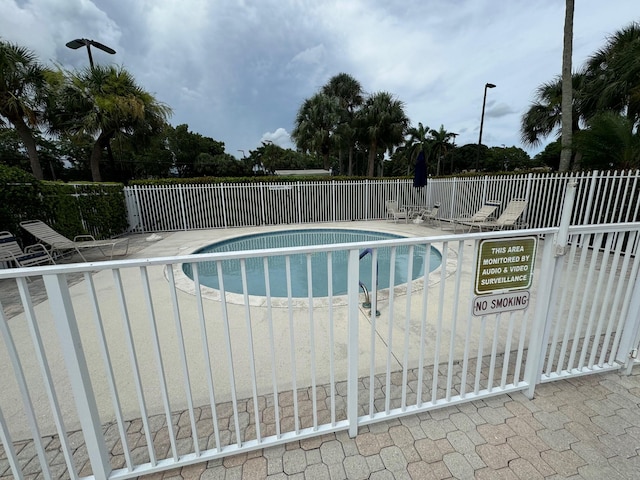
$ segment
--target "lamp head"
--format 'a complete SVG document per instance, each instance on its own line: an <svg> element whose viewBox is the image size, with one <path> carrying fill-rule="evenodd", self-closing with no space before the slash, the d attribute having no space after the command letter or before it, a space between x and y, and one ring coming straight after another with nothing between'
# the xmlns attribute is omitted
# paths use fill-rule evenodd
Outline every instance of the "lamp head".
<svg viewBox="0 0 640 480"><path fill-rule="evenodd" d="M85 39L75 39L65 44L69 49L77 49L86 46L93 46L107 53L111 54L115 54L116 52L115 50L105 45L93 40Z"/></svg>
<svg viewBox="0 0 640 480"><path fill-rule="evenodd" d="M66 47L70 48L71 49L77 49L86 45L86 40L84 39L75 39L66 43Z"/></svg>
<svg viewBox="0 0 640 480"><path fill-rule="evenodd" d="M485 87L488 88L494 88L497 86L494 84L490 83L486 83Z"/></svg>

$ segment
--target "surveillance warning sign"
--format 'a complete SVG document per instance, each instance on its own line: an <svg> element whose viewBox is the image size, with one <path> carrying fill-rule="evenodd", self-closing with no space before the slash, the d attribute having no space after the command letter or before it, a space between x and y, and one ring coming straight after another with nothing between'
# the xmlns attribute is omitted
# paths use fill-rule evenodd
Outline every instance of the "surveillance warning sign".
<svg viewBox="0 0 640 480"><path fill-rule="evenodd" d="M537 242L536 237L521 237L523 238L500 239L490 239L481 241L478 253L475 289L476 295L482 295L530 288L532 281Z"/></svg>

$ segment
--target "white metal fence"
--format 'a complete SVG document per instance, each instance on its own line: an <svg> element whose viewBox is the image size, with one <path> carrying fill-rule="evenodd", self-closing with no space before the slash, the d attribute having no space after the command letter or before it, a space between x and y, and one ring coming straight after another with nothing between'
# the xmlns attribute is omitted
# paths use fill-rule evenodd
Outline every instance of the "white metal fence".
<svg viewBox="0 0 640 480"><path fill-rule="evenodd" d="M637 221L640 202L639 171L603 172L594 171L562 174L529 174L504 176L462 177L429 180L425 188L415 189L411 180L371 180L338 182L295 182L280 184L237 184L137 186L125 187L125 193L131 231L149 232L232 227L253 225L298 224L384 219L385 215L385 200L398 200L401 205L431 205L441 203L439 217L445 220L474 214L486 201L501 201L503 208L513 198L525 198L529 204L523 218L530 228L542 228L558 226L562 201L566 185L574 180L578 183L576 207L572 215L572 225L583 225Z"/></svg>
<svg viewBox="0 0 640 480"><path fill-rule="evenodd" d="M522 389L531 397L537 382L619 368L627 364L637 339L640 305L638 222L617 224L456 235L232 253L220 253L0 271L0 279L15 283L25 312L10 316L0 305L0 385L0 432L6 471L21 479L37 465L47 479L66 469L65 476L123 479L340 430L356 435L358 426ZM474 316L476 259L481 241L533 237L538 245L529 305L526 309ZM349 283L346 294L337 298L328 282L329 295L319 306L310 293L303 298L272 298L269 288L260 303L247 290L255 279L245 273L249 262L259 262L269 269L268 258L277 257L285 266L285 276L277 279L291 292L293 264L306 263L309 283L313 283L311 258L325 252L329 279L337 272L332 258L339 256ZM242 292L209 299L210 290L200 287L203 272L221 272L227 259L239 261ZM360 278L359 253L369 247L375 264L384 247L392 259L388 273L371 269L371 278ZM442 266L433 272L414 270L431 245L442 252ZM392 283L399 271L412 280L402 286L376 291L377 275L388 274ZM31 291L43 282L48 302L34 304ZM186 262L192 265L195 286L185 278L181 266ZM37 459L27 466L23 451L35 451ZM368 284L370 309L358 281ZM51 454L51 445L59 445L60 454Z"/></svg>

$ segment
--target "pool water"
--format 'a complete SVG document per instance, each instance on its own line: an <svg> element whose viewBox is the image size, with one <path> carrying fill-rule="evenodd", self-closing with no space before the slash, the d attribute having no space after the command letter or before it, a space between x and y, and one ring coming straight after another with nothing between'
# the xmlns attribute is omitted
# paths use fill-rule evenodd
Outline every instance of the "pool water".
<svg viewBox="0 0 640 480"><path fill-rule="evenodd" d="M238 237L209 245L193 253L227 252L249 250L373 241L406 238L395 234L358 230L334 229L308 229L272 232ZM314 298L327 297L329 293L328 268L328 255L324 252L311 254L312 294ZM308 297L307 254L290 255L291 297ZM288 297L285 256L268 257L270 293L272 297ZM245 259L248 295L266 296L264 260L258 257ZM423 276L427 267L429 272L439 267L442 260L440 252L432 246L428 253L424 246L414 246L412 276L413 280ZM333 295L345 295L347 291L347 251L330 252L332 273L331 283ZM242 294L243 290L240 260L223 260L222 267L225 291ZM391 247L382 247L377 252L378 289L389 289L391 253ZM396 247L394 270L394 286L407 283L409 252L409 246ZM200 284L220 290L216 261L199 263ZM360 281L371 291L372 263L371 254L360 259ZM183 263L183 272L193 280L192 265Z"/></svg>

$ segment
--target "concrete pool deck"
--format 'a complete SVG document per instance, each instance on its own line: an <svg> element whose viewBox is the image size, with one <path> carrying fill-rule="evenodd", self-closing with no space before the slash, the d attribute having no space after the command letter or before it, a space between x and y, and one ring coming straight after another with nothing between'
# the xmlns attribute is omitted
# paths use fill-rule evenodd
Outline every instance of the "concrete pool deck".
<svg viewBox="0 0 640 480"><path fill-rule="evenodd" d="M162 233L159 241L147 242L147 236L136 235L132 240L132 251L126 259L139 259L186 255L207 244L238 236L259 232L302 228L296 225L206 230L184 232ZM128 353L120 340L123 336L120 306L114 293L113 278L109 270L92 273L95 290L101 293L99 301L102 318L114 320L103 322L111 353L115 378L130 378L131 370ZM34 312L52 365L63 365L62 354L53 325L52 315L41 278L29 283L29 289L35 297ZM121 270L122 284L129 300L127 305L129 318L142 320L131 324L132 335L140 339L148 338L148 313L140 283L139 268ZM176 272L177 284L181 279L185 289L177 292L180 302L186 352L198 352L201 347L194 294L193 282L180 272ZM15 343L25 349L32 344L28 324L25 320L17 288L5 280L0 299L8 317ZM154 289L153 295L157 327L160 332L175 332L175 328L165 270L158 267L148 269L150 285L164 287ZM442 231L421 225L387 222L352 222L335 224L323 224L321 228L370 229L410 236L424 236L443 235ZM71 282L70 293L80 330L87 332L93 330L92 309L82 277L73 274L77 283ZM98 371L94 387L97 398L111 398L104 376L100 348L94 335L85 335L82 341L91 371ZM48 411L47 393L38 380L39 368L36 355L22 355L23 368L36 386L32 395L37 411ZM6 418L13 419L13 430L19 432L17 438L27 437L29 433L23 414L18 389L14 387L12 399L7 403L8 391L4 392L3 412ZM63 368L52 368L55 384L60 390L64 416L74 417L69 381ZM249 358L237 356L239 367L238 382L237 387L240 398L251 397L251 383L248 378ZM180 396L182 369L178 363L165 365L171 397ZM148 406L151 413L162 412L163 405L159 382L152 381L144 386L149 389ZM258 300L252 319L256 325L255 338L264 338L268 335L262 300ZM136 391L130 390L121 397L125 418L135 418L139 413ZM156 365L151 342L141 341L135 344L140 364ZM346 340L346 304L335 309L336 338ZM243 320L246 314L243 302L231 303L227 306L229 318ZM205 313L210 318L219 315L220 301L205 299ZM196 401L205 404L209 401L205 380L195 395ZM273 308L274 322L286 323L288 311L283 308ZM14 384L12 369L0 370L0 384ZM239 337L243 335L244 321L230 323L231 334ZM317 361L322 365L328 365L328 347L318 349ZM225 350L212 351L212 362L219 365L225 362ZM53 420L44 418L41 427L44 434L55 433ZM256 351L256 364L271 362L266 349ZM99 405L101 415L110 419L111 403L107 400ZM205 378L205 374L195 357L192 362L195 378ZM276 351L286 351L289 339L281 335L277 339ZM223 325L210 325L212 338L224 336ZM385 363L384 346L380 344L376 362L381 368ZM221 391L229 390L228 378L222 375L217 379ZM89 252L88 262L103 260L99 251ZM280 369L282 387L288 383L288 370ZM326 309L314 307L314 313L319 319L326 315ZM309 338L304 333L295 339L301 344L308 344ZM455 266L443 259L443 266L452 274ZM177 355L175 343L161 345ZM9 362L5 352L0 349L0 362ZM308 310L301 298L297 311ZM68 428L78 428L78 424L71 421ZM367 322L367 317L362 310L361 322ZM363 348L368 348L368 342L362 341ZM328 336L325 325L321 333ZM302 375L300 382L309 380ZM176 408L187 408L179 403ZM329 378L318 378L322 382ZM67 260L77 260L77 256Z"/></svg>
<svg viewBox="0 0 640 480"><path fill-rule="evenodd" d="M508 395L360 428L360 436L352 440L343 432L262 450L154 475L147 478L238 478L295 478L299 479L332 478L416 478L539 478L556 476L556 478L637 478L630 475L640 468L637 448L640 443L640 420L632 407L640 405L640 376L636 370L632 376L627 377L614 373L586 377L542 385L536 391L536 399L529 401L521 394ZM132 253L126 258L144 258L187 254L207 243L259 231L282 230L283 226L167 233L158 242L146 242L146 236L136 236ZM333 224L322 224L323 228L361 228L423 237L450 234L439 229L411 224L384 222L352 222ZM109 284L108 275L94 274L97 289ZM0 298L5 309L12 294L3 284ZM9 478L4 457L0 453L0 479ZM35 292L39 288L36 281L29 288ZM38 312L46 310L47 304L40 304ZM19 313L10 317L10 322L19 317ZM297 224L286 228L304 228Z"/></svg>

